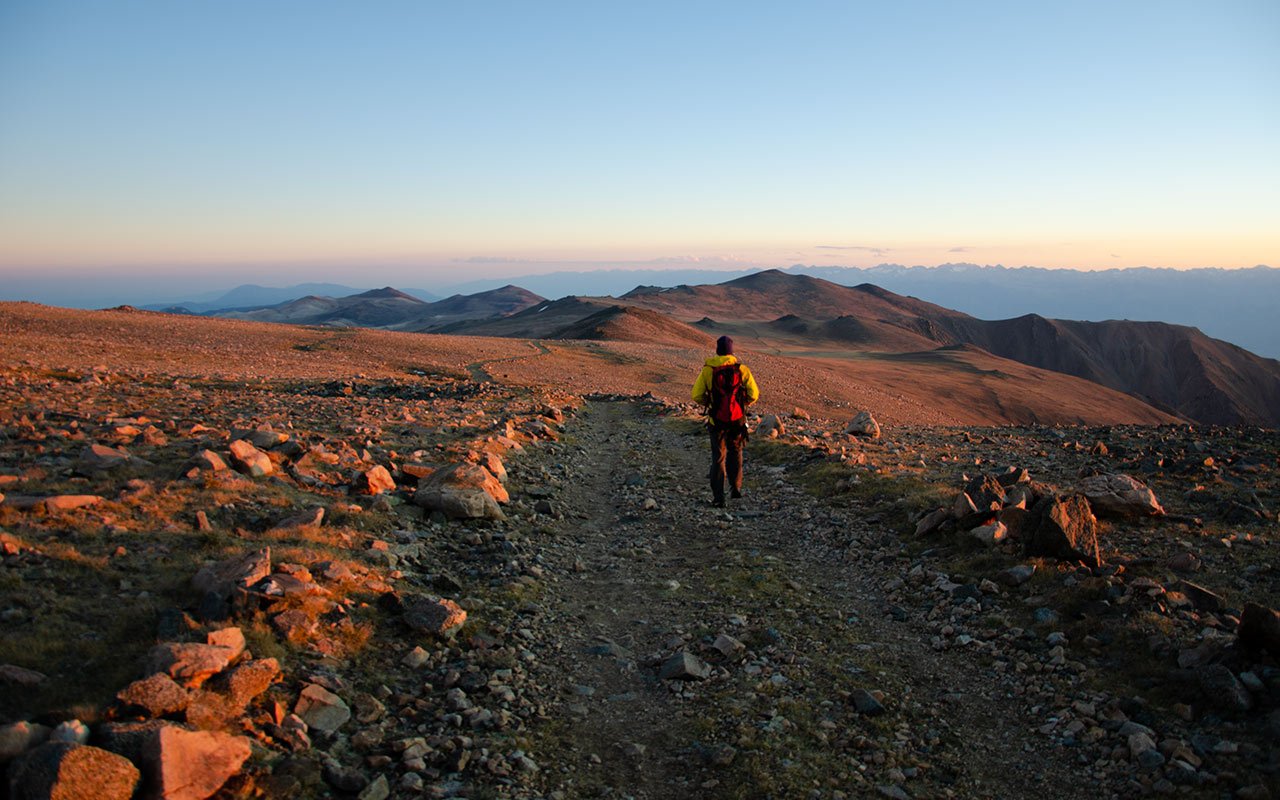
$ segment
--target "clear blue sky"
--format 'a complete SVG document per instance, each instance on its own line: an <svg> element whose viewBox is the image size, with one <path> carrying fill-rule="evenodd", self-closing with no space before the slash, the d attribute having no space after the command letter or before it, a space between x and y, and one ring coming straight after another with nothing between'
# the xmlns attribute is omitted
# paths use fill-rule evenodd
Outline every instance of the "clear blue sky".
<svg viewBox="0 0 1280 800"><path fill-rule="evenodd" d="M577 264L929 264L957 261L1090 268L1126 266L1243 267L1280 260L1280 2L932 2L734 3L378 2L7 0L0 4L0 280L148 281L231 286L245 277L276 286L306 280L421 286Z"/></svg>

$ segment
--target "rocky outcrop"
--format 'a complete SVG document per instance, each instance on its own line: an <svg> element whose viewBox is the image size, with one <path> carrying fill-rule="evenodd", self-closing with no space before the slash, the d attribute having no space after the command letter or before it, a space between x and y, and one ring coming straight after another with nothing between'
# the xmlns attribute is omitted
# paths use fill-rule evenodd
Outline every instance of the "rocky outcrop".
<svg viewBox="0 0 1280 800"><path fill-rule="evenodd" d="M1096 533L1096 520L1086 499L1081 495L1062 496L1039 500L1032 508L1023 533L1024 553L1029 556L1049 557L1061 560L1078 560L1094 566L1101 562Z"/></svg>

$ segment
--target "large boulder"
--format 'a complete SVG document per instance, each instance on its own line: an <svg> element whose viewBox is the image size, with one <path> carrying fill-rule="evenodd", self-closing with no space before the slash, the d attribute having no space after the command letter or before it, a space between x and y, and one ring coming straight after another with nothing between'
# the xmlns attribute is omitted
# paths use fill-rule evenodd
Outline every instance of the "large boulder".
<svg viewBox="0 0 1280 800"><path fill-rule="evenodd" d="M436 471L419 484L419 489L428 489L440 487L479 489L489 493L497 503L508 503L509 494L501 482L483 466L469 462L458 462Z"/></svg>
<svg viewBox="0 0 1280 800"><path fill-rule="evenodd" d="M941 508L937 508L920 517L917 521L915 532L916 536L924 536L932 533L939 529L942 524L949 519L951 515L947 509Z"/></svg>
<svg viewBox="0 0 1280 800"><path fill-rule="evenodd" d="M267 690L281 672L278 662L274 657L245 662L218 676L213 689L226 695L234 707L243 709L255 698Z"/></svg>
<svg viewBox="0 0 1280 800"><path fill-rule="evenodd" d="M1195 675L1207 699L1218 712L1241 712L1250 710L1254 705L1254 700L1249 692L1230 669L1222 664L1210 664L1196 668Z"/></svg>
<svg viewBox="0 0 1280 800"><path fill-rule="evenodd" d="M770 414L762 416L755 432L757 436L765 438L775 438L785 433L785 427L783 423L776 415Z"/></svg>
<svg viewBox="0 0 1280 800"><path fill-rule="evenodd" d="M271 474L274 470L274 466L267 454L256 448L249 442L242 439L238 439L230 443L229 448L233 467L238 471L252 477L258 477Z"/></svg>
<svg viewBox="0 0 1280 800"><path fill-rule="evenodd" d="M0 684L10 684L28 688L35 687L46 679L45 675L37 671L11 664L1 664L0 669Z"/></svg>
<svg viewBox="0 0 1280 800"><path fill-rule="evenodd" d="M213 451L208 449L201 449L186 464L187 468L196 468L211 472L216 472L228 469L228 466L225 461L220 455Z"/></svg>
<svg viewBox="0 0 1280 800"><path fill-rule="evenodd" d="M151 672L165 673L181 685L190 688L197 688L214 675L223 671L238 654L234 648L215 644L187 643L167 643L154 646L148 654L147 664Z"/></svg>
<svg viewBox="0 0 1280 800"><path fill-rule="evenodd" d="M367 495L375 495L396 490L396 483L388 470L379 464L357 474L351 485L352 493Z"/></svg>
<svg viewBox="0 0 1280 800"><path fill-rule="evenodd" d="M1006 498L1006 491L995 476L988 474L984 474L972 479L966 486L964 491L969 497L977 509L990 509L994 503L997 509L1002 506Z"/></svg>
<svg viewBox="0 0 1280 800"><path fill-rule="evenodd" d="M1266 650L1275 659L1280 660L1280 613L1273 609L1248 601L1243 610L1238 631L1238 636L1241 642L1251 647Z"/></svg>
<svg viewBox="0 0 1280 800"><path fill-rule="evenodd" d="M482 466L468 462L459 462L437 470L419 482L419 486L414 496L414 504L430 511L440 511L455 519L502 519L506 518L497 504L507 502L509 498L507 490L495 476Z"/></svg>
<svg viewBox="0 0 1280 800"><path fill-rule="evenodd" d="M143 747L143 758L156 782L156 793L165 800L205 800L216 792L227 780L238 772L251 753L250 739L212 731L191 731L175 726L164 726Z"/></svg>
<svg viewBox="0 0 1280 800"><path fill-rule="evenodd" d="M77 472L88 475L121 466L130 460L130 454L124 451L99 444L93 444L86 448L80 453L76 466Z"/></svg>
<svg viewBox="0 0 1280 800"><path fill-rule="evenodd" d="M95 747L62 742L51 742L34 748L13 762L8 770L9 800L43 800L91 798L95 800L131 800L140 779L140 770L123 756Z"/></svg>
<svg viewBox="0 0 1280 800"><path fill-rule="evenodd" d="M150 717L159 717L182 710L188 705L188 692L165 673L155 673L148 677L134 682L117 693L117 699L127 707L139 708Z"/></svg>
<svg viewBox="0 0 1280 800"><path fill-rule="evenodd" d="M414 495L414 503L427 511L439 511L451 519L481 519L502 520L507 518L491 495L483 490L445 486L431 489L419 489Z"/></svg>
<svg viewBox="0 0 1280 800"><path fill-rule="evenodd" d="M1043 499L1035 504L1024 524L1022 534L1025 555L1035 557L1046 557L1069 561L1081 561L1096 566L1101 562L1096 533L1096 520L1086 499L1081 494Z"/></svg>
<svg viewBox="0 0 1280 800"><path fill-rule="evenodd" d="M122 756L136 764L143 764L143 749L160 729L177 724L166 720L153 719L144 721L106 722L95 725L92 738L94 745Z"/></svg>
<svg viewBox="0 0 1280 800"><path fill-rule="evenodd" d="M1144 484L1128 475L1120 474L1104 474L1085 478L1080 485L1080 491L1087 499L1096 514L1105 515L1135 517L1164 516L1165 512L1152 490Z"/></svg>
<svg viewBox="0 0 1280 800"><path fill-rule="evenodd" d="M876 420L872 416L869 411L862 410L849 422L844 431L845 434L872 438L879 438L881 434L880 427Z"/></svg>

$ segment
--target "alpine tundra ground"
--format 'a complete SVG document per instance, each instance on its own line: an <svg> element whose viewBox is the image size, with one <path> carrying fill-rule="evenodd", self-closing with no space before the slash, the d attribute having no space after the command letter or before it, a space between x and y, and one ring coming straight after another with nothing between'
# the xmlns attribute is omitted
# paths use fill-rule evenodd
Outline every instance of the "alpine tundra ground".
<svg viewBox="0 0 1280 800"><path fill-rule="evenodd" d="M575 373L576 392L504 380L504 371L555 376L610 359L529 343L437 339L162 319L137 328L124 313L87 330L6 319L0 380L0 758L9 762L9 798L29 796L35 754L85 759L145 792L171 786L180 728L209 771L185 785L186 797L762 797L1270 797L1277 789L1280 677L1274 654L1238 641L1243 608L1278 605L1276 534L1280 440L1272 430L1162 427L944 427L885 422L879 439L845 434L845 420L776 413L783 431L751 440L744 498L719 511L708 506L705 432L690 406L618 390L626 372ZM938 507L952 508L969 479L1012 469L1031 484L1071 493L1087 475L1125 473L1150 485L1168 513L1158 518L1102 518L1097 525L1102 565L1024 557L1015 536L988 547L958 528L917 535L917 520ZM430 508L431 480L465 462L504 476L500 518L460 520ZM253 579L226 590L233 568ZM221 657L213 667L181 659Z"/></svg>

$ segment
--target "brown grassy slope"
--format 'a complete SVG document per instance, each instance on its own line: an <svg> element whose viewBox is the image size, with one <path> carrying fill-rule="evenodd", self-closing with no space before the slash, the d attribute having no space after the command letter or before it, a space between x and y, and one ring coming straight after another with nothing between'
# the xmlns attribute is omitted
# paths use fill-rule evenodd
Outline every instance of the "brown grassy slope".
<svg viewBox="0 0 1280 800"><path fill-rule="evenodd" d="M496 336L522 338L553 338L556 332L615 304L610 301L570 296L557 300L538 304L510 316L495 319L463 320L440 327L430 329L432 333L451 334L457 333L478 336Z"/></svg>
<svg viewBox="0 0 1280 800"><path fill-rule="evenodd" d="M674 320L660 313L645 309L615 305L600 311L555 332L551 338L646 342L656 344L666 344L675 346L710 347L714 345L713 337L694 327Z"/></svg>
<svg viewBox="0 0 1280 800"><path fill-rule="evenodd" d="M970 348L911 354L817 354L804 357L771 354L740 347L737 354L750 366L761 387L762 397L756 412L788 414L798 407L817 418L845 420L861 409L869 409L882 424L968 425L989 424L1163 424L1177 419L1123 394L1075 378L1026 366ZM496 378L531 384L542 383L565 388L631 394L647 392L672 402L689 402L694 378L712 349L693 349L632 342L543 342L553 355L509 362L494 370Z"/></svg>
<svg viewBox="0 0 1280 800"><path fill-rule="evenodd" d="M226 318L281 323L381 327L423 313L428 303L388 287L340 298L309 296L276 306L248 311L231 311L218 315Z"/></svg>
<svg viewBox="0 0 1280 800"><path fill-rule="evenodd" d="M1055 320L1029 315L1008 320L947 319L940 324L951 339L973 343L999 356L1084 378L1164 405L1200 422L1219 424L1259 424L1280 427L1280 362L1263 358L1229 343L1209 337L1194 328L1163 323L1118 321L1090 322Z"/></svg>
<svg viewBox="0 0 1280 800"><path fill-rule="evenodd" d="M362 375L379 378L410 375L417 371L440 371L463 374L468 363L509 356L526 346L516 342L473 337L421 336L366 329L316 328L125 310L82 311L25 303L0 303L0 357L46 367L87 370L98 367L234 378L350 378Z"/></svg>
<svg viewBox="0 0 1280 800"><path fill-rule="evenodd" d="M363 329L312 328L129 311L79 311L22 303L0 303L0 359L57 369L87 370L94 367L240 379L402 377L424 372L462 373L477 364L497 381L557 387L576 392L652 393L667 400L688 402L693 379L712 349L638 342L546 341L547 354L517 339L412 334ZM980 352L962 351L915 355L815 353L806 358L757 352L745 345L738 352L758 376L764 396L757 410L785 414L799 407L820 418L842 419L865 407L886 424L1000 424L1020 422L1159 423L1174 419L1133 399L1075 378L1028 367Z"/></svg>
<svg viewBox="0 0 1280 800"><path fill-rule="evenodd" d="M429 304L423 312L413 318L393 326L393 329L413 331L435 331L442 326L464 319L479 319L508 316L545 302L546 298L519 287L507 285L496 289L469 295L457 295Z"/></svg>
<svg viewBox="0 0 1280 800"><path fill-rule="evenodd" d="M767 271L717 285L636 290L625 299L685 321L713 317L717 324L699 323L704 330L720 328L753 333L764 347L820 347L825 344L882 352L929 350L939 345L973 344L1003 358L1089 380L1138 397L1201 423L1280 425L1280 362L1260 357L1192 328L1156 322L1051 320L1035 315L996 321L983 320L868 285L849 288L810 277Z"/></svg>
<svg viewBox="0 0 1280 800"><path fill-rule="evenodd" d="M700 319L770 321L788 315L797 315L809 319L830 319L851 315L865 322L889 322L912 331L919 317L973 319L967 315L916 299L897 295L869 284L851 288L803 275L791 275L775 270L767 270L720 284L695 286L684 285L664 290L639 290L623 296L626 301L661 312L680 320L693 321Z"/></svg>

